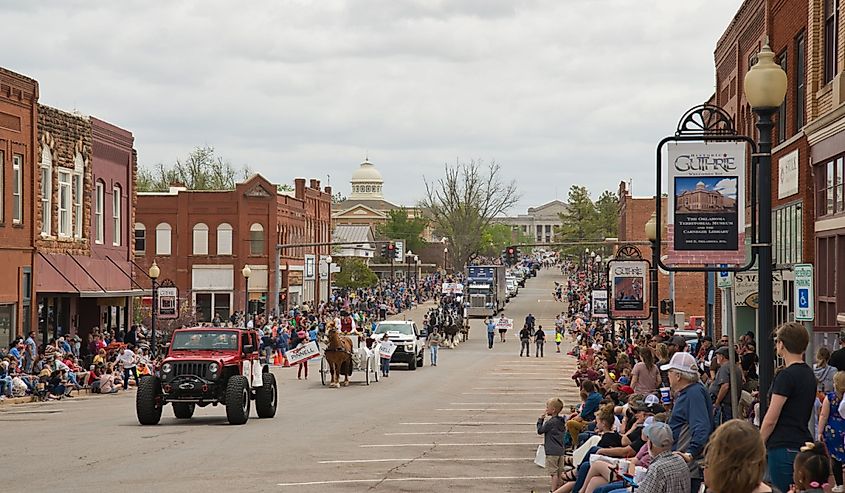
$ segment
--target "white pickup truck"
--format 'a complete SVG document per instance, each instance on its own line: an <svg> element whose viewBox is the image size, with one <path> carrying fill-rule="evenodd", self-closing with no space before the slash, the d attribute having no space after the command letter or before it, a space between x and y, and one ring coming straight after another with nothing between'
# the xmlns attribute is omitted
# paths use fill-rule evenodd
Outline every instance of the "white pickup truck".
<svg viewBox="0 0 845 493"><path fill-rule="evenodd" d="M409 370L415 370L418 366L422 367L424 363L425 345L425 339L427 335L417 327L416 323L412 321L392 320L387 320L378 323L373 336L378 340L386 333L389 340L395 343L397 347L391 359L391 363L397 362L407 364Z"/></svg>

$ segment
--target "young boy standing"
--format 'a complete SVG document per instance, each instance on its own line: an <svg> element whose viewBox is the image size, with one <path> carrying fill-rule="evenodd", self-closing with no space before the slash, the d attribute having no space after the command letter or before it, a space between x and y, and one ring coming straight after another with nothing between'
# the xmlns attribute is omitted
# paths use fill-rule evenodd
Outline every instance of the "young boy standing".
<svg viewBox="0 0 845 493"><path fill-rule="evenodd" d="M566 421L559 415L563 408L563 402L558 398L552 398L547 401L546 406L545 413L538 418L537 425L537 433L544 436L544 446L546 457L545 468L551 476L551 490L555 492L562 482L560 478L565 466L564 457L564 439L566 432Z"/></svg>

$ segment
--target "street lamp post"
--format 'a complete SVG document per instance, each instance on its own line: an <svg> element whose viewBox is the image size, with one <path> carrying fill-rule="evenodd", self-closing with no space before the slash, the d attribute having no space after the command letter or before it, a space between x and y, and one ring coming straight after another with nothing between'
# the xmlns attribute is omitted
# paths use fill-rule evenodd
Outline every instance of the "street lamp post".
<svg viewBox="0 0 845 493"><path fill-rule="evenodd" d="M773 282L772 263L772 233L771 146L772 116L783 103L787 88L787 76L781 67L774 62L774 55L767 42L758 54L758 61L745 75L744 84L745 94L753 112L757 115L758 143L757 163L758 225L757 251L758 275L759 381L760 396L766 396L772 381L774 369L774 360L772 335L773 327L772 286ZM768 405L767 399L763 398L760 402L760 416L765 416Z"/></svg>
<svg viewBox="0 0 845 493"><path fill-rule="evenodd" d="M448 247L444 247L443 253L444 255L444 260L443 262L444 266L444 270L447 275L448 273L447 257L448 251Z"/></svg>
<svg viewBox="0 0 845 493"><path fill-rule="evenodd" d="M249 315L249 291L248 286L249 278L251 274L251 268L246 264L242 270L242 274L244 278L245 282L245 294L244 317L244 325L246 328L246 322Z"/></svg>
<svg viewBox="0 0 845 493"><path fill-rule="evenodd" d="M406 274L405 279L406 283L410 283L410 268L411 260L412 260L414 256L411 250L408 250L405 255L406 265Z"/></svg>
<svg viewBox="0 0 845 493"><path fill-rule="evenodd" d="M601 267L602 263L602 258L600 255L596 255L595 260L594 258L595 267L594 269L596 273L597 280L596 284L597 284L599 289L601 288L602 280L602 271Z"/></svg>
<svg viewBox="0 0 845 493"><path fill-rule="evenodd" d="M657 220L655 211L645 225L645 233L647 238L651 243L652 256L650 270L651 277L650 284L651 291L650 298L650 306L652 321L652 334L657 334L659 331L659 311L658 300L659 296L658 273L658 264L660 257L660 246L657 242Z"/></svg>
<svg viewBox="0 0 845 493"><path fill-rule="evenodd" d="M157 351L156 350L156 323L158 307L157 304L157 288L158 290L157 280L160 275L160 269L157 265L155 259L150 267L148 274L152 283L152 301L151 324L151 340L150 349L152 358L155 359Z"/></svg>

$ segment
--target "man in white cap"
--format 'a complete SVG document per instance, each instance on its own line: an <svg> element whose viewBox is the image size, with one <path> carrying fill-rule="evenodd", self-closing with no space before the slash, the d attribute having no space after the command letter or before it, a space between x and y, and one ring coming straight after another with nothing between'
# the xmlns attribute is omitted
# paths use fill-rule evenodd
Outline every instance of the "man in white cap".
<svg viewBox="0 0 845 493"><path fill-rule="evenodd" d="M697 491L702 481L701 464L704 448L714 428L712 409L712 402L706 388L700 381L699 370L694 356L685 352L676 352L668 364L661 366L661 370L668 372L670 387L674 395L674 403L671 416L668 423L671 428L674 440L674 450L688 463L691 482L691 491Z"/></svg>
<svg viewBox="0 0 845 493"><path fill-rule="evenodd" d="M648 440L648 449L652 460L645 475L636 491L640 493L690 493L691 489L690 472L684 459L672 451L674 441L672 429L668 424L660 422L653 422L644 428L643 433Z"/></svg>

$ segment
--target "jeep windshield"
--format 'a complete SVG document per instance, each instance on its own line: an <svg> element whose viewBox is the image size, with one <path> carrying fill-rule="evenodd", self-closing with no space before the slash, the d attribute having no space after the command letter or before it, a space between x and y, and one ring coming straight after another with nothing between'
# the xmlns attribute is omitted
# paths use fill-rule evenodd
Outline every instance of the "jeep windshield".
<svg viewBox="0 0 845 493"><path fill-rule="evenodd" d="M413 335L413 329L412 325L408 324L400 323L379 323L374 333L383 334L389 332L398 332L405 335Z"/></svg>
<svg viewBox="0 0 845 493"><path fill-rule="evenodd" d="M238 349L238 331L204 331L180 331L175 334L171 348L173 350L212 350L221 351Z"/></svg>

